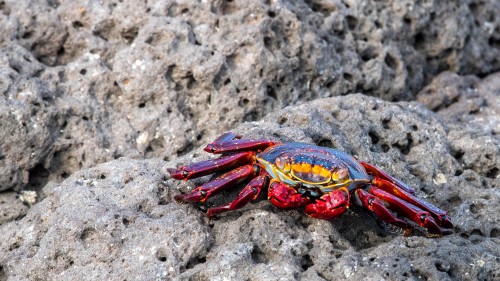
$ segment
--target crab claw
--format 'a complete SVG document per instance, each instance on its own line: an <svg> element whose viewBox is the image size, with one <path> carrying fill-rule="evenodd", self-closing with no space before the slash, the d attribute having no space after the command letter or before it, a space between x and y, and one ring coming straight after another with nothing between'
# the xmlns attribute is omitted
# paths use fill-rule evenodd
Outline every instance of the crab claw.
<svg viewBox="0 0 500 281"><path fill-rule="evenodd" d="M332 219L338 217L342 214L348 209L349 205L349 192L345 189L338 189L324 195L318 200L317 199L315 203L307 205L305 209L305 213L310 216L314 218L327 219Z"/></svg>

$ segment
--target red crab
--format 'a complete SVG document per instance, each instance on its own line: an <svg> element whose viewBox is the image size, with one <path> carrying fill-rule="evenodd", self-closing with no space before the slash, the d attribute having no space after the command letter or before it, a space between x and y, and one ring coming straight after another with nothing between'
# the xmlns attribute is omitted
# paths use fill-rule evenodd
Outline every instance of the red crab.
<svg viewBox="0 0 500 281"><path fill-rule="evenodd" d="M217 159L200 162L174 169L169 168L168 171L173 178L186 180L222 171L230 170L215 179L198 187L188 194L175 195L175 200L183 202L204 202L211 197L242 182L250 181L234 201L221 206L210 208L207 212L208 216L241 208L258 197L263 188L268 188L268 199L276 207L286 209L305 207L305 213L313 218L333 219L345 212L353 202L369 210L382 220L403 229L405 235L410 235L414 232L412 222L424 228L431 237L451 234L453 226L446 212L415 196L415 190L411 187L373 166L338 150L302 143L265 140L245 140L233 133L225 133L206 146L205 151L223 155Z"/></svg>

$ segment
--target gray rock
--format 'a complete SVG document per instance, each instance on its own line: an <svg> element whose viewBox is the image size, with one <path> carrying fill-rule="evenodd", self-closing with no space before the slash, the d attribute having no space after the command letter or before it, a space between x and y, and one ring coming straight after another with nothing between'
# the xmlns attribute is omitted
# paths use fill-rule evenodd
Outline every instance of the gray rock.
<svg viewBox="0 0 500 281"><path fill-rule="evenodd" d="M470 131L489 132L498 137L500 134L500 73L494 73L482 79L472 75L466 76L461 76L451 72L444 72L434 78L432 82L421 91L417 96L417 100L444 117L451 124L458 123L457 126L466 126Z"/></svg>
<svg viewBox="0 0 500 281"><path fill-rule="evenodd" d="M124 156L135 158L161 157L169 161L214 138L216 133L230 129L245 121L257 121L268 113L287 106L324 97L344 95L358 91L388 100L410 100L438 73L448 70L463 74L485 75L500 69L499 36L498 1L460 1L456 2L430 1L365 2L285 1L245 3L227 2L179 2L103 1L84 3L33 0L29 1L3 1L0 5L0 43L1 49L0 88L1 124L0 135L4 136L0 151L0 190L40 189L48 181L61 181L77 171Z"/></svg>
<svg viewBox="0 0 500 281"><path fill-rule="evenodd" d="M48 171L41 163L48 156L58 134L59 121L57 117L58 109L53 106L55 95L49 88L48 83L42 79L36 77L43 67L28 51L15 44L10 44L4 48L0 49L0 90L2 94L0 98L0 134L1 138L0 147L0 191L11 189L18 190L30 184L36 184L33 178L33 173L39 178Z"/></svg>
<svg viewBox="0 0 500 281"><path fill-rule="evenodd" d="M28 206L23 204L23 202L18 198L18 194L15 192L2 192L0 195L0 225L14 220L23 217L27 212Z"/></svg>
<svg viewBox="0 0 500 281"><path fill-rule="evenodd" d="M417 103L391 103L361 95L350 95L313 101L270 114L261 121L241 124L234 131L250 138L266 138L309 142L344 150L378 166L415 187L419 196L448 211L455 224L455 234L439 238L426 238L421 234L407 238L396 235L364 211L354 207L341 217L331 222L307 217L299 210L279 210L263 199L242 209L208 220L203 211L206 207L225 202L237 193L238 189L198 205L175 203L172 195L189 190L207 178L187 182L170 180L164 173L166 167L173 167L211 157L199 149L173 161L120 159L75 173L59 185L46 190L46 198L34 206L23 219L0 226L4 238L0 242L0 276L5 279L93 280L97 279L228 280L242 279L275 280L389 279L476 280L500 278L500 266L498 240L500 219L497 215L500 198L496 192L498 179L489 178L480 167L472 166L465 168L453 153L453 144L460 137L467 134L467 127L462 127L462 131L450 130L441 117ZM499 156L498 141L490 133L484 132L476 146L463 146L464 154L479 158L490 142L496 145L495 157ZM493 159L483 158L484 165L498 165Z"/></svg>

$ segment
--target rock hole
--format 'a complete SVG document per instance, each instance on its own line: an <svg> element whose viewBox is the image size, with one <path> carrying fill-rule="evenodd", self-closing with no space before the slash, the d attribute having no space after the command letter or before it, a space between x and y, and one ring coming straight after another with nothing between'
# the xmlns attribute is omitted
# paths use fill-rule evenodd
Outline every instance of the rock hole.
<svg viewBox="0 0 500 281"><path fill-rule="evenodd" d="M374 47L373 46L369 46L363 50L360 55L361 59L366 62L377 57L378 55L376 52Z"/></svg>
<svg viewBox="0 0 500 281"><path fill-rule="evenodd" d="M358 23L358 19L355 17L351 15L347 15L346 18L347 26L350 30L354 30L356 27Z"/></svg>
<svg viewBox="0 0 500 281"><path fill-rule="evenodd" d="M130 176L129 176L125 178L124 183L125 184L127 184L134 180L134 178Z"/></svg>
<svg viewBox="0 0 500 281"><path fill-rule="evenodd" d="M349 73L345 72L343 73L343 77L346 81L351 82L353 81L353 75Z"/></svg>
<svg viewBox="0 0 500 281"><path fill-rule="evenodd" d="M398 143L394 144L394 147L398 148L401 152L402 154L407 155L408 155L410 151L413 144L413 138L412 140L411 134L407 133L407 143L405 144L400 144Z"/></svg>
<svg viewBox="0 0 500 281"><path fill-rule="evenodd" d="M93 228L85 228L82 232L80 236L80 238L83 242L87 244L88 243L92 241L96 238L96 230Z"/></svg>
<svg viewBox="0 0 500 281"><path fill-rule="evenodd" d="M403 22L407 25L410 25L410 27L412 23L412 19L406 16L403 18Z"/></svg>
<svg viewBox="0 0 500 281"><path fill-rule="evenodd" d="M83 27L84 26L82 22L78 21L74 21L73 23L72 21L72 25L75 29L79 29Z"/></svg>
<svg viewBox="0 0 500 281"><path fill-rule="evenodd" d="M390 150L390 146L386 144L382 144L381 147L384 153L388 152Z"/></svg>
<svg viewBox="0 0 500 281"><path fill-rule="evenodd" d="M276 13L272 11L268 11L267 14L269 17L274 18L276 15Z"/></svg>
<svg viewBox="0 0 500 281"><path fill-rule="evenodd" d="M368 134L371 139L372 144L376 144L379 143L380 139L376 132L372 131L368 131L370 132Z"/></svg>
<svg viewBox="0 0 500 281"><path fill-rule="evenodd" d="M318 141L317 145L320 146L325 147L334 148L333 142L331 140L327 139L320 139L322 140Z"/></svg>
<svg viewBox="0 0 500 281"><path fill-rule="evenodd" d="M243 118L245 122L250 121L255 121L259 120L259 113L254 109L247 112L246 112Z"/></svg>
<svg viewBox="0 0 500 281"><path fill-rule="evenodd" d="M414 45L416 50L422 50L424 48L425 44L425 35L421 32L420 32L416 34L414 38Z"/></svg>
<svg viewBox="0 0 500 281"><path fill-rule="evenodd" d="M40 190L47 184L50 173L49 172L43 165L44 164L39 164L30 170L29 169L29 173L28 186L31 188L29 189Z"/></svg>
<svg viewBox="0 0 500 281"><path fill-rule="evenodd" d="M492 36L488 39L488 44L493 47L496 48L500 47L500 39L493 37L496 35Z"/></svg>
<svg viewBox="0 0 500 281"><path fill-rule="evenodd" d="M33 33L32 31L26 31L26 32L22 34L21 38L24 39L30 39L28 38L32 37Z"/></svg>
<svg viewBox="0 0 500 281"><path fill-rule="evenodd" d="M6 5L5 1L0 1L0 12L1 10L3 14L7 16L10 14L10 10ZM0 265L0 278L3 274L1 273L3 273L2 269L3 269Z"/></svg>
<svg viewBox="0 0 500 281"><path fill-rule="evenodd" d="M273 87L268 85L267 87L267 91L266 92L268 96L276 100L277 100L277 95L273 88Z"/></svg>
<svg viewBox="0 0 500 281"><path fill-rule="evenodd" d="M266 36L266 38L265 36L263 40L264 42L264 46L269 50L273 49L272 48L272 39L270 37Z"/></svg>
<svg viewBox="0 0 500 281"><path fill-rule="evenodd" d="M464 151L460 150L455 150L457 151L452 151L452 153L451 153L454 158L458 161L460 162L462 158L465 153Z"/></svg>
<svg viewBox="0 0 500 281"><path fill-rule="evenodd" d="M499 169L495 167L491 169L486 173L486 177L487 177L491 179L495 179L497 178L499 173Z"/></svg>
<svg viewBox="0 0 500 281"><path fill-rule="evenodd" d="M484 207L483 204L474 204L474 203L469 206L469 208L470 212L475 214L477 213Z"/></svg>
<svg viewBox="0 0 500 281"><path fill-rule="evenodd" d="M301 266L304 271L305 271L309 268L314 265L314 264L310 256L311 255L305 254L307 255L302 256L301 262Z"/></svg>
<svg viewBox="0 0 500 281"><path fill-rule="evenodd" d="M144 108L146 106L146 102L142 102L137 106L140 108Z"/></svg>
<svg viewBox="0 0 500 281"><path fill-rule="evenodd" d="M382 121L382 125L384 129L388 129L390 128L389 124L391 120L390 116L389 118L384 118Z"/></svg>
<svg viewBox="0 0 500 281"><path fill-rule="evenodd" d="M483 234L481 230L477 229L473 229L470 234L470 236L474 235L483 236Z"/></svg>
<svg viewBox="0 0 500 281"><path fill-rule="evenodd" d="M247 98L242 98L244 99L240 99L238 103L239 106L242 107L246 107L248 105L249 101Z"/></svg>
<svg viewBox="0 0 500 281"><path fill-rule="evenodd" d="M205 263L206 261L206 257L202 256L204 257L197 257L191 258L188 262L186 266L186 269L190 269L195 267L196 265Z"/></svg>
<svg viewBox="0 0 500 281"><path fill-rule="evenodd" d="M500 237L500 230L497 228L493 228L490 232L490 237L496 238Z"/></svg>
<svg viewBox="0 0 500 281"><path fill-rule="evenodd" d="M394 58L391 54L387 53L385 57L384 61L389 68L396 70L398 66L398 62L395 57Z"/></svg>
<svg viewBox="0 0 500 281"><path fill-rule="evenodd" d="M159 248L156 253L156 257L159 261L164 262L168 261L167 260L167 252L165 248Z"/></svg>
<svg viewBox="0 0 500 281"><path fill-rule="evenodd" d="M9 251L12 251L21 247L22 243L22 240L19 240L17 241L11 245L9 247Z"/></svg>
<svg viewBox="0 0 500 281"><path fill-rule="evenodd" d="M254 246L251 253L251 257L255 264L256 263L262 263L267 264L268 262L268 260L265 254L264 253L258 246L254 245Z"/></svg>
<svg viewBox="0 0 500 281"><path fill-rule="evenodd" d="M132 27L128 29L123 31L121 35L124 40L129 44L131 44L137 36L138 34L139 28L137 27Z"/></svg>

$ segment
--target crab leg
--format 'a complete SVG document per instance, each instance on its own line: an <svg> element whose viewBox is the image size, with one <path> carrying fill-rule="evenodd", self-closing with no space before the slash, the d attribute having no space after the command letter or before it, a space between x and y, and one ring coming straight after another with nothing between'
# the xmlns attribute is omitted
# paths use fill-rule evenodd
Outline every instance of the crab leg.
<svg viewBox="0 0 500 281"><path fill-rule="evenodd" d="M398 218L392 213L380 199L362 189L357 189L354 194L357 204L371 211L379 218L385 222L395 225L403 229L405 236L410 236L413 232L413 227L408 223Z"/></svg>
<svg viewBox="0 0 500 281"><path fill-rule="evenodd" d="M243 140L239 139L239 136L233 133L225 133L217 138L215 141L207 145L204 149L205 151L216 154L231 152L246 150L253 150L255 151L262 150L268 147L280 143L276 141L266 140Z"/></svg>
<svg viewBox="0 0 500 281"><path fill-rule="evenodd" d="M425 228L430 234L435 235L445 235L453 233L450 229L440 227L434 219L429 212L425 211L414 205L401 199L396 196L374 186L370 186L372 187L367 191L387 203L389 209L394 211L408 218L417 224Z"/></svg>
<svg viewBox="0 0 500 281"><path fill-rule="evenodd" d="M187 180L191 178L195 178L214 173L214 172L221 171L229 169L246 164L252 163L255 156L255 152L250 151L246 152L241 152L221 157L217 159L204 161L196 163L186 166L182 166L178 169L170 168L167 169L173 179L174 178L180 180L182 179Z"/></svg>
<svg viewBox="0 0 500 281"><path fill-rule="evenodd" d="M225 190L232 186L249 179L255 176L255 172L254 165L250 164L248 165L242 166L228 172L220 176L215 179L204 184L198 187L188 194L184 194L173 196L177 201L190 202L205 202L208 198Z"/></svg>
<svg viewBox="0 0 500 281"><path fill-rule="evenodd" d="M392 183L398 187L402 189L411 194L415 194L415 190L414 188L395 178L391 176L385 172L374 166L368 163L361 161L359 161L369 174L376 178L378 178L383 179Z"/></svg>
<svg viewBox="0 0 500 281"><path fill-rule="evenodd" d="M453 228L453 225L449 217L446 212L427 202L405 191L400 189L394 184L390 182L383 179L374 178L371 184L397 197L430 213L440 226L447 228Z"/></svg>
<svg viewBox="0 0 500 281"><path fill-rule="evenodd" d="M207 216L211 217L217 214L225 212L239 209L243 207L249 203L257 198L261 192L262 188L268 184L269 180L269 175L260 175L250 181L248 185L242 190L236 199L231 202L221 206L210 208L207 212Z"/></svg>

